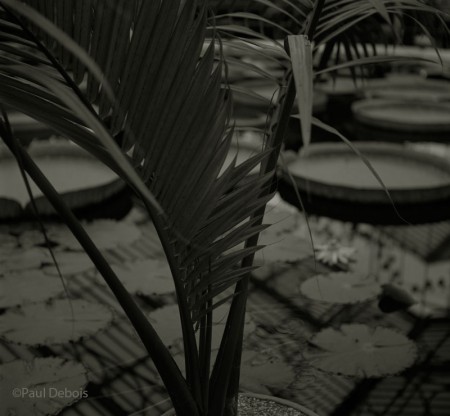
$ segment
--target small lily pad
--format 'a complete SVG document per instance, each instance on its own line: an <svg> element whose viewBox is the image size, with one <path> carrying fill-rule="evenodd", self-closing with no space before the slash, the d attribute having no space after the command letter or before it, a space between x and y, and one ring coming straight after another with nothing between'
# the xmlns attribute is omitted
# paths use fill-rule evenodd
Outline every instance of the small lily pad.
<svg viewBox="0 0 450 416"><path fill-rule="evenodd" d="M57 296L64 290L62 282L58 278L46 275L41 270L27 270L22 272L10 273L0 279L0 308L4 308L29 303L44 301Z"/></svg>
<svg viewBox="0 0 450 416"><path fill-rule="evenodd" d="M91 260L85 253L77 252L57 251L53 251L60 271L63 276L68 275L72 275L84 272L94 268L95 267ZM47 261L43 270L46 274L51 275L58 276L58 271L51 257Z"/></svg>
<svg viewBox="0 0 450 416"><path fill-rule="evenodd" d="M154 326L156 331L161 338L164 344L169 347L177 345L181 342L182 332L179 313L177 305L169 305L158 309L148 314L148 316ZM220 345L220 341L224 327L225 327L229 305L222 305L213 311L213 325L212 350L217 350ZM245 337L255 330L256 326L251 316L247 314L245 319L244 336Z"/></svg>
<svg viewBox="0 0 450 416"><path fill-rule="evenodd" d="M145 295L159 295L172 293L175 289L170 269L166 260L162 259L146 259L146 260L118 265L114 265L113 269L129 292Z"/></svg>
<svg viewBox="0 0 450 416"><path fill-rule="evenodd" d="M255 263L258 265L265 265L277 262L287 262L291 263L300 261L313 255L313 250L310 242L295 235L290 234L281 236L277 239L269 239L264 232L261 235L260 244L267 245L263 249L257 252L255 256Z"/></svg>
<svg viewBox="0 0 450 416"><path fill-rule="evenodd" d="M13 249L18 246L18 238L6 232L4 232L0 230L0 252L8 250Z"/></svg>
<svg viewBox="0 0 450 416"><path fill-rule="evenodd" d="M0 274L5 273L40 268L43 263L49 261L49 255L46 249L40 248L32 248L24 250L18 247L16 248L11 248L4 251L0 251Z"/></svg>
<svg viewBox="0 0 450 416"><path fill-rule="evenodd" d="M126 245L131 243L138 239L141 235L139 228L128 222L122 222L111 220L99 220L82 224L88 234L99 249L113 249L120 245ZM62 225L57 226L55 225L48 229L47 235L50 240L64 248L77 251L83 250L79 243L68 228ZM41 240L41 245L44 241L43 235Z"/></svg>
<svg viewBox="0 0 450 416"><path fill-rule="evenodd" d="M305 239L296 235L297 227L302 223L302 219L298 213L294 213L284 208L272 207L266 211L264 218L264 223L271 225L260 233L259 244L266 245L266 247L256 253L255 258L255 263L259 265L266 265L278 262L296 262L313 255L313 251L311 243L309 239Z"/></svg>
<svg viewBox="0 0 450 416"><path fill-rule="evenodd" d="M272 394L270 389L277 389L281 390L287 388L295 379L296 375L293 368L279 356L258 353L250 351L245 351L242 355L241 388L254 392L266 394Z"/></svg>
<svg viewBox="0 0 450 416"><path fill-rule="evenodd" d="M354 273L338 272L325 275L320 275L312 277L302 283L300 287L301 293L307 297L314 300L332 303L345 304L350 304L365 301L369 299L374 298L381 293L381 286L376 282L369 278L365 278L361 275Z"/></svg>
<svg viewBox="0 0 450 416"><path fill-rule="evenodd" d="M0 332L3 338L12 342L29 345L47 345L60 344L72 341L76 341L83 337L91 336L108 326L114 318L110 309L102 305L92 303L82 300L73 300L63 299L48 303L37 303L9 310L0 317Z"/></svg>
<svg viewBox="0 0 450 416"><path fill-rule="evenodd" d="M72 404L82 398L87 397L87 392L83 390L87 383L86 369L79 363L54 357L47 358L36 358L29 362L22 360L17 360L0 365L0 382L2 393L2 399L0 403L0 414L4 415L25 416L37 416L56 415L65 407Z"/></svg>
<svg viewBox="0 0 450 416"><path fill-rule="evenodd" d="M46 241L43 232L39 229L27 229L22 231L18 237L21 247L26 248L31 248L37 246L46 246ZM50 242L51 240L49 235L50 229L55 226L51 225L44 225L48 239L49 238Z"/></svg>
<svg viewBox="0 0 450 416"><path fill-rule="evenodd" d="M417 355L417 348L414 342L410 340L404 335L391 329L380 327L372 328L366 325L357 324L342 325L339 329L328 328L321 331L310 339L313 349L305 353L307 360L315 367L327 372L360 377L382 377L400 372L413 364Z"/></svg>

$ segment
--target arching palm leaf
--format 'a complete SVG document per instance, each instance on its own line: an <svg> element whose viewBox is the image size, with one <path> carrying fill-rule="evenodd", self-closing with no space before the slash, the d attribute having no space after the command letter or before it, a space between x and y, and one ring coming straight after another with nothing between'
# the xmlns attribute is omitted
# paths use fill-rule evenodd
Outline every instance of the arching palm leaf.
<svg viewBox="0 0 450 416"><path fill-rule="evenodd" d="M238 245L260 232L260 217L254 218L253 213L262 208L270 197L268 190L274 173L273 169L260 176L250 176L250 172L271 155L271 149L263 150L237 167L234 161L221 173L230 145L233 132L228 123L230 116L230 91L222 86L222 58L216 54L217 40L212 32L206 41L206 3L193 0L171 2L118 0L44 1L30 0L26 1L87 50L104 75L106 82L87 69L86 62L71 51L67 42L58 43L36 18L31 25L22 17L15 19L20 10L11 2L4 2L0 23L2 56L0 97L2 102L48 124L94 154L118 172L123 173L108 144L100 139L101 134L114 138L162 209L164 215L154 215L153 219L161 239L174 277L184 334L188 384L197 402L201 404L200 367L194 330L211 308L220 303L221 295L252 269L240 266L242 260L258 249L256 244L242 248ZM26 55L13 46L17 37L26 48ZM129 183L138 191L137 180L129 177ZM202 49L205 42L208 46L202 55Z"/></svg>

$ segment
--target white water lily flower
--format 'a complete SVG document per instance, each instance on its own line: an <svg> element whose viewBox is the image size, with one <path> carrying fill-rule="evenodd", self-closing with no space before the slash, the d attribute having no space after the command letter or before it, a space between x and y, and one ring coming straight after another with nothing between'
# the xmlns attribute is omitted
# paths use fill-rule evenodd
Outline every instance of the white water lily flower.
<svg viewBox="0 0 450 416"><path fill-rule="evenodd" d="M352 261L354 261L354 255L356 252L356 248L348 246L344 246L335 240L328 242L330 243L315 246L316 255L316 259L321 262L328 265L332 266L339 265L348 265Z"/></svg>

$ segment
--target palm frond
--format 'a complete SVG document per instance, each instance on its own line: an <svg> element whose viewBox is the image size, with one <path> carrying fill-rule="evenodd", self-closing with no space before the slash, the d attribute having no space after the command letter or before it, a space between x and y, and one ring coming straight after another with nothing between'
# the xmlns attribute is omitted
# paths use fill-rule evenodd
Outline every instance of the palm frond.
<svg viewBox="0 0 450 416"><path fill-rule="evenodd" d="M114 2L103 0L64 1L60 2L27 0L28 4L44 15L88 52L99 68L90 67L90 60L71 48L72 43L64 37L56 36L59 32L35 19L33 14L21 14L21 21L31 17L31 22L22 27L14 13L1 15L0 38L4 52L12 46L9 58L0 68L0 100L49 125L94 154L124 176L128 171L114 155L116 144L110 140L121 138L122 157L132 164L141 181L129 175L129 183L142 194L154 195L163 215L154 215L154 221L164 247L174 277L184 332L187 380L197 401L201 402L198 355L194 330L204 312L219 304L221 296L251 269L247 266L241 267L241 260L258 250L258 245L243 248L238 245L263 229L251 216L270 199L269 189L274 173L274 168L261 177L249 173L269 157L272 150L262 148L258 154L240 165L231 164L220 174L230 148L233 130L229 124L231 108L229 88L223 85L223 56L217 56L217 37L213 30L206 30L207 12L205 3L192 0L171 2L118 0ZM15 36L26 40L27 54L16 53L11 40ZM5 0L4 7L11 6L14 11L14 0ZM146 190L139 190L143 180Z"/></svg>

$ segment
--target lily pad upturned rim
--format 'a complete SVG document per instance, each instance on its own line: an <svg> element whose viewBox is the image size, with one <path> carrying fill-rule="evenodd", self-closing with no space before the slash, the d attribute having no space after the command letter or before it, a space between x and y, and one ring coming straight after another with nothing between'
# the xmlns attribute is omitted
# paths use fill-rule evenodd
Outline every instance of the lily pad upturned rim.
<svg viewBox="0 0 450 416"><path fill-rule="evenodd" d="M358 101L352 104L352 110L354 118L361 123L371 126L386 130L391 130L401 132L409 132L413 133L420 132L428 133L435 132L450 132L450 117L444 118L439 122L432 123L428 122L420 122L412 117L407 123L400 119L391 119L376 117L371 114L371 110L381 108L385 109L390 107L393 109L397 107L404 108L425 108L434 107L440 110L444 113L450 114L450 103L443 101L418 101L384 98L375 98L373 99L366 99Z"/></svg>
<svg viewBox="0 0 450 416"><path fill-rule="evenodd" d="M442 157L417 151L400 144L373 142L356 143L354 147L367 157L386 154L391 157L397 157L401 160L407 159L417 161L418 166L432 166L445 172L449 175L448 184L417 188L404 188L389 190L390 195L395 203L408 204L423 204L429 202L440 201L450 197L450 163ZM386 193L380 184L379 189L366 189L356 186L341 185L337 183L326 183L322 181L303 177L299 175L293 175L296 184L301 191L309 192L309 194L351 202L391 205ZM345 156L360 157L344 143L316 143L309 145L298 157L299 161L303 158L313 159L325 155L329 157L340 157ZM280 174L282 179L288 183L292 183L288 173L283 170Z"/></svg>
<svg viewBox="0 0 450 416"><path fill-rule="evenodd" d="M59 193L71 209L80 209L92 205L98 204L122 192L126 189L126 183L121 179L117 177L107 182L96 186L84 187L76 190ZM93 163L100 163L88 153L79 147L63 139L58 139L49 141L35 142L28 150L30 155L34 158L54 156L57 157L66 157L74 159L92 160ZM23 208L19 201L0 195L0 220L7 219L13 219L29 217L34 212L30 201ZM54 215L55 212L52 206L44 196L36 196L35 202L41 215ZM0 149L0 161L6 159L13 159L12 155L4 149Z"/></svg>
<svg viewBox="0 0 450 416"><path fill-rule="evenodd" d="M450 100L450 83L443 80L429 79L418 76L411 76L403 74L400 76L389 76L385 78L369 81L367 85L364 89L364 95L369 98L398 99L409 99L415 96L424 98L428 94L431 101L437 102Z"/></svg>

